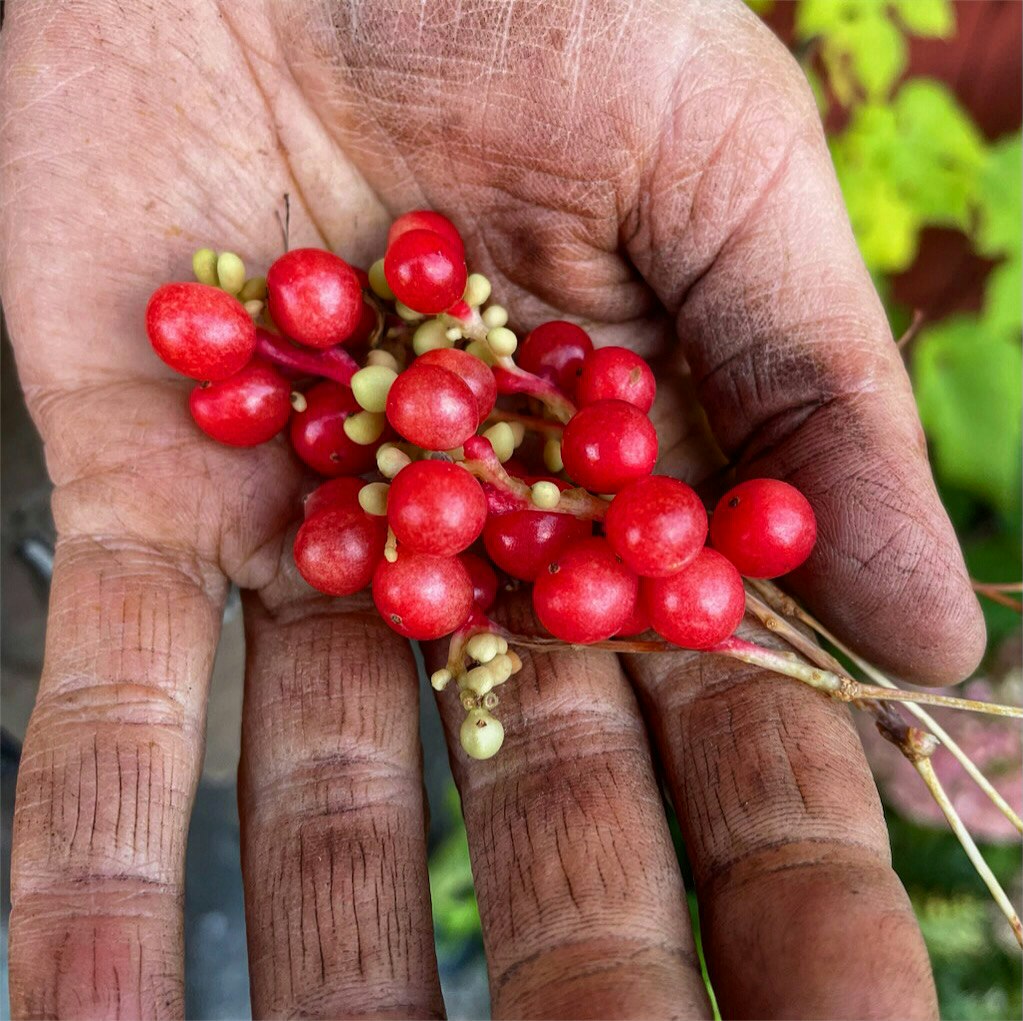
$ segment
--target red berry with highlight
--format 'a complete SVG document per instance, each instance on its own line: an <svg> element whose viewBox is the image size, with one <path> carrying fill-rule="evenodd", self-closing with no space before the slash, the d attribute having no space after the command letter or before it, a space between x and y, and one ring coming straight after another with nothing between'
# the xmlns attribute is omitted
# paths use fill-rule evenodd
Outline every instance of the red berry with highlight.
<svg viewBox="0 0 1023 1021"><path fill-rule="evenodd" d="M576 403L582 407L600 400L615 399L624 401L635 406L645 413L652 407L656 392L656 383L653 373L645 360L631 350L621 347L604 347L594 351L584 360L575 390Z"/></svg>
<svg viewBox="0 0 1023 1021"><path fill-rule="evenodd" d="M194 379L215 381L225 379L240 371L252 357L256 343L255 327L251 318L238 300L218 288L198 283L168 283L157 289L149 299L145 319L148 337L158 356L173 369Z"/></svg>
<svg viewBox="0 0 1023 1021"><path fill-rule="evenodd" d="M532 582L565 547L592 534L592 525L569 514L529 510L517 510L489 517L483 531L484 545L489 556L496 566L512 577Z"/></svg>
<svg viewBox="0 0 1023 1021"><path fill-rule="evenodd" d="M334 382L324 381L314 386L305 393L307 408L292 415L290 431L291 444L301 460L314 470L325 476L354 475L365 473L376 466L376 444L366 445L357 444L347 436L343 426L345 419L362 410L353 397L350 389Z"/></svg>
<svg viewBox="0 0 1023 1021"><path fill-rule="evenodd" d="M427 450L444 451L459 447L475 433L478 423L478 405L472 390L462 378L439 366L415 364L398 375L387 396L386 413L391 426L405 439Z"/></svg>
<svg viewBox="0 0 1023 1021"><path fill-rule="evenodd" d="M652 424L644 413L634 406L618 399L597 402L579 410L566 426L562 438L562 457L567 474L579 485L595 493L616 493L630 482L650 474L657 460L657 436Z"/></svg>
<svg viewBox="0 0 1023 1021"><path fill-rule="evenodd" d="M381 561L386 537L386 525L383 518L368 515L359 506L343 505L329 507L309 517L299 530L294 543L294 559L299 571L307 582L319 591L336 596L350 595L366 587L372 579L377 563Z"/></svg>
<svg viewBox="0 0 1023 1021"><path fill-rule="evenodd" d="M477 424L486 419L495 405L497 394L497 387L493 371L480 359L462 350L451 348L441 348L426 352L417 358L415 364L420 366L431 365L441 368L453 373L463 380L473 393L477 407Z"/></svg>
<svg viewBox="0 0 1023 1021"><path fill-rule="evenodd" d="M219 381L199 384L191 393L189 404L193 418L202 431L219 442L237 447L250 447L266 442L278 434L286 425L291 414L290 385L272 366L255 358L234 375Z"/></svg>
<svg viewBox="0 0 1023 1021"><path fill-rule="evenodd" d="M384 260L384 275L396 298L413 310L425 314L437 314L443 312L461 298L467 282L467 275L463 251L453 240L435 232L420 229L409 231L398 236L388 248Z"/></svg>
<svg viewBox="0 0 1023 1021"><path fill-rule="evenodd" d="M387 519L400 544L410 550L444 556L454 555L466 549L480 534L487 517L487 501L479 482L465 469L452 462L425 460L411 463L402 469L392 481L387 498Z"/></svg>
<svg viewBox="0 0 1023 1021"><path fill-rule="evenodd" d="M639 582L637 576L624 565L604 538L592 538L583 540L564 549L537 578L533 590L533 605L539 620L550 633L563 641L575 644L589 644L609 638L619 631L629 618L636 600Z"/></svg>
<svg viewBox="0 0 1023 1021"><path fill-rule="evenodd" d="M664 638L686 649L705 650L719 644L736 630L744 614L745 596L742 579L732 564L714 549L704 548L684 570L668 577L642 579L641 592L652 626Z"/></svg>
<svg viewBox="0 0 1023 1021"><path fill-rule="evenodd" d="M577 379L585 358L593 351L593 344L588 334L581 327L569 322L556 320L542 324L527 334L517 350L516 361L521 368L533 374L549 380L571 397L574 393Z"/></svg>
<svg viewBox="0 0 1023 1021"><path fill-rule="evenodd" d="M651 625L644 601L640 593L637 593L637 597L629 617L616 633L616 637L633 637L650 630Z"/></svg>
<svg viewBox="0 0 1023 1021"><path fill-rule="evenodd" d="M468 572L457 557L442 557L400 550L396 562L381 560L373 576L373 598L378 610L389 625L400 634L413 640L432 640L449 634L464 623L472 609L473 587Z"/></svg>
<svg viewBox="0 0 1023 1021"><path fill-rule="evenodd" d="M668 576L682 569L695 558L705 544L708 528L707 512L693 488L678 480L664 475L652 475L630 483L618 492L607 511L604 523L606 536L614 549L629 567L641 576L652 577Z"/></svg>
<svg viewBox="0 0 1023 1021"><path fill-rule="evenodd" d="M343 476L326 481L320 485L305 498L303 506L303 517L307 520L319 512L328 509L359 506L358 495L366 482L358 477Z"/></svg>
<svg viewBox="0 0 1023 1021"><path fill-rule="evenodd" d="M352 267L332 253L321 249L305 248L289 251L275 261L267 273L268 307L274 322L290 338L309 347L324 348L346 341L356 329L363 314L363 296L359 280Z"/></svg>
<svg viewBox="0 0 1023 1021"><path fill-rule="evenodd" d="M463 553L459 558L469 575L473 588L473 599L474 605L484 612L490 609L496 599L498 586L498 579L496 573L487 561L473 553Z"/></svg>
<svg viewBox="0 0 1023 1021"><path fill-rule="evenodd" d="M773 578L789 573L807 560L816 541L816 522L813 510L806 498L793 486L776 479L750 479L729 490L718 503L711 520L710 534L712 546L730 560L742 575L753 578Z"/></svg>
<svg viewBox="0 0 1023 1021"><path fill-rule="evenodd" d="M441 214L430 210L418 210L406 213L398 217L392 224L388 232L387 241L388 249L402 235L415 230L429 231L440 235L456 245L464 256L464 244L460 234L452 222Z"/></svg>

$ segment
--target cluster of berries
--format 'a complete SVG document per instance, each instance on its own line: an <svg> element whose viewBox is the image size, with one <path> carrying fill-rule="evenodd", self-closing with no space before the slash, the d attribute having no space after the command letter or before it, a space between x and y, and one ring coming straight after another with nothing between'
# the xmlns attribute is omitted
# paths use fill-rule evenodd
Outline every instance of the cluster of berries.
<svg viewBox="0 0 1023 1021"><path fill-rule="evenodd" d="M816 537L814 514L804 496L783 481L747 480L723 496L710 517L695 490L675 478L652 474L658 454L657 434L648 416L657 389L645 360L624 347L595 348L584 329L563 320L541 324L519 341L484 276L466 271L463 240L452 223L437 213L421 210L398 217L389 232L385 256L364 273L326 250L290 250L275 261L264 278L249 278L237 255L202 249L192 259L197 282L163 284L153 295L146 311L147 334L158 355L175 370L198 381L189 402L197 426L220 443L251 447L287 430L296 455L325 481L307 497L293 552L297 568L310 585L332 596L350 595L369 586L381 617L400 635L420 641L452 636L448 665L432 675L435 689L456 680L467 715L461 733L464 750L477 759L495 754L504 739L494 690L522 667L503 630L488 618L503 573L509 584L531 583L535 615L551 635L569 644L591 644L652 630L683 649L711 650L736 630L746 606L742 577L769 578L790 572L808 557Z"/></svg>

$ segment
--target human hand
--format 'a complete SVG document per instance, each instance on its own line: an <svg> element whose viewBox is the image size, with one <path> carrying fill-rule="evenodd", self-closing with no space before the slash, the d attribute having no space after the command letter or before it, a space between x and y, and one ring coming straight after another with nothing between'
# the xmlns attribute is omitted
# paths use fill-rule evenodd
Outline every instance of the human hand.
<svg viewBox="0 0 1023 1021"><path fill-rule="evenodd" d="M254 1013L433 1016L442 1013L430 920L414 672L410 651L359 603L315 599L292 569L289 537L303 476L281 441L247 452L216 447L191 425L184 385L153 357L141 329L146 297L202 244L236 251L265 267L280 248L274 211L292 194L292 244L325 244L361 266L379 254L391 214L418 205L448 212L466 236L470 258L524 327L558 314L583 320L600 342L631 343L660 364L662 467L694 480L711 466L678 362L683 354L718 441L742 473L788 478L811 498L821 527L817 551L791 583L817 614L876 661L916 681L946 683L970 672L983 648L983 627L952 532L936 498L906 376L848 227L811 99L792 61L741 5L430 4L201 3L53 5L20 0L3 34L2 293L27 399L46 442L59 537L44 674L19 773L11 930L11 1002L16 1016L171 1015L182 1013L182 880L187 823L201 762L207 685L228 579L246 591L247 664L240 790ZM568 652L533 657L501 700L508 741L497 759L468 764L458 750L456 710L442 697L476 873L496 1016L705 1016L707 1007L651 755L660 757L693 863L711 972L725 1016L926 1016L936 1011L926 954L904 893L890 868L878 799L846 712L801 686L711 657L678 653L620 663L608 654Z"/></svg>

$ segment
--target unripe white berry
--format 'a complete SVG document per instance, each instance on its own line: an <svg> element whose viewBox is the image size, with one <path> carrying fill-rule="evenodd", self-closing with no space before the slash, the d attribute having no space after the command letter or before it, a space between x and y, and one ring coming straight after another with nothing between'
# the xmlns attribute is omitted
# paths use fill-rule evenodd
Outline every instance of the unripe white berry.
<svg viewBox="0 0 1023 1021"><path fill-rule="evenodd" d="M432 688L437 691L442 691L452 679L452 673L448 668L443 668L433 672L430 679Z"/></svg>
<svg viewBox="0 0 1023 1021"><path fill-rule="evenodd" d="M482 436L490 442L499 461L503 463L513 456L515 447L513 434L507 422L499 422L484 431Z"/></svg>
<svg viewBox="0 0 1023 1021"><path fill-rule="evenodd" d="M453 344L462 339L463 335L462 330L457 327L452 327L446 330L445 335L446 339Z"/></svg>
<svg viewBox="0 0 1023 1021"><path fill-rule="evenodd" d="M491 633L482 633L473 636L467 641L466 651L471 658L482 664L489 663L499 652L497 636Z"/></svg>
<svg viewBox="0 0 1023 1021"><path fill-rule="evenodd" d="M525 438L526 432L525 426L520 422L513 422L508 423L512 432L514 445L517 449L521 445Z"/></svg>
<svg viewBox="0 0 1023 1021"><path fill-rule="evenodd" d="M467 345L465 349L467 353L472 355L482 361L489 366L495 365L495 358L488 344L482 341L474 340Z"/></svg>
<svg viewBox="0 0 1023 1021"><path fill-rule="evenodd" d="M218 286L217 267L217 254L212 249L205 248L197 250L193 255L192 260L193 272L198 282L211 286Z"/></svg>
<svg viewBox="0 0 1023 1021"><path fill-rule="evenodd" d="M381 349L372 349L367 356L366 365L368 366L389 368L396 373L399 371L399 365L395 356L388 351Z"/></svg>
<svg viewBox="0 0 1023 1021"><path fill-rule="evenodd" d="M487 667L492 681L492 687L505 683L513 672L513 662L509 654L503 654L495 657Z"/></svg>
<svg viewBox="0 0 1023 1021"><path fill-rule="evenodd" d="M562 471L564 466L562 456L560 440L551 438L545 442L543 453L543 457L545 465L550 472L555 473Z"/></svg>
<svg viewBox="0 0 1023 1021"><path fill-rule="evenodd" d="M243 302L243 306L251 318L256 319L262 312L264 304L261 300L254 299Z"/></svg>
<svg viewBox="0 0 1023 1021"><path fill-rule="evenodd" d="M508 321L508 312L503 306L497 305L492 305L481 313L481 317L484 324L488 329L491 329L505 326Z"/></svg>
<svg viewBox="0 0 1023 1021"><path fill-rule="evenodd" d="M387 502L389 487L387 483L376 482L367 484L360 489L358 496L359 504L366 513L375 516L386 516Z"/></svg>
<svg viewBox="0 0 1023 1021"><path fill-rule="evenodd" d="M484 695L495 686L495 678L486 664L470 669L461 682L463 687L473 692L478 696Z"/></svg>
<svg viewBox="0 0 1023 1021"><path fill-rule="evenodd" d="M494 354L498 357L509 357L514 354L518 343L516 335L510 330L505 327L497 327L489 330L486 337L487 342Z"/></svg>
<svg viewBox="0 0 1023 1021"><path fill-rule="evenodd" d="M217 259L216 269L219 286L229 294L236 295L241 291L246 279L246 272L244 264L239 256L231 252L222 252Z"/></svg>
<svg viewBox="0 0 1023 1021"><path fill-rule="evenodd" d="M378 440L386 427L387 422L385 414L366 411L362 411L345 419L343 425L344 432L355 443L362 445L370 445Z"/></svg>
<svg viewBox="0 0 1023 1021"><path fill-rule="evenodd" d="M478 273L472 273L468 276L463 299L470 307L478 307L488 300L492 290L490 282L486 276Z"/></svg>
<svg viewBox="0 0 1023 1021"><path fill-rule="evenodd" d="M448 340L444 323L439 319L431 319L418 326L413 335L413 349L416 355L421 355L431 350L452 347L452 342Z"/></svg>
<svg viewBox="0 0 1023 1021"><path fill-rule="evenodd" d="M511 664L511 673L514 674L519 672L523 666L521 659L515 652L506 650L507 657Z"/></svg>
<svg viewBox="0 0 1023 1021"><path fill-rule="evenodd" d="M411 463L411 458L403 451L395 445L388 443L381 446L377 451L376 460L378 469L385 478L392 479L405 467Z"/></svg>
<svg viewBox="0 0 1023 1021"><path fill-rule="evenodd" d="M368 274L371 289L379 298L389 301L394 300L394 294L386 280L384 272L384 259L378 259L370 267Z"/></svg>
<svg viewBox="0 0 1023 1021"><path fill-rule="evenodd" d="M370 412L383 413L386 407L388 393L398 375L394 370L381 366L367 366L353 374L350 383L353 396L362 408Z"/></svg>
<svg viewBox="0 0 1023 1021"><path fill-rule="evenodd" d="M240 301L258 300L265 301L268 293L266 279L265 277L253 277L246 280L240 291L238 296Z"/></svg>
<svg viewBox="0 0 1023 1021"><path fill-rule="evenodd" d="M531 498L534 505L539 508L547 510L555 508L560 501L561 493L557 485L549 481L540 481L533 484L531 488Z"/></svg>
<svg viewBox="0 0 1023 1021"><path fill-rule="evenodd" d="M498 653L503 654L508 653L508 648L509 648L507 640L505 638L498 636L497 640L498 644Z"/></svg>
<svg viewBox="0 0 1023 1021"><path fill-rule="evenodd" d="M416 311L399 301L395 301L395 310L398 316L406 322L415 322L425 318L424 314Z"/></svg>
<svg viewBox="0 0 1023 1021"><path fill-rule="evenodd" d="M498 752L504 741L504 727L487 709L472 709L467 715L460 729L460 742L463 749L470 757L479 760L489 759Z"/></svg>

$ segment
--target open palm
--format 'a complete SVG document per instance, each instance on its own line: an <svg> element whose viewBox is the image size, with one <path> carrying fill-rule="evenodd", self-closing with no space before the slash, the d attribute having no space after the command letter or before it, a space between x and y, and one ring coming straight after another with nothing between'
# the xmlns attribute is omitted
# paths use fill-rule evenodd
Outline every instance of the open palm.
<svg viewBox="0 0 1023 1021"><path fill-rule="evenodd" d="M918 682L951 682L971 671L983 646L983 628L950 527L936 499L907 380L849 231L810 97L794 64L741 4L430 3L265 2L59 5L18 0L3 33L2 294L28 403L45 440L59 536L44 675L19 774L11 936L11 999L17 1016L170 1016L182 1013L182 876L188 818L201 761L207 686L228 580L245 589L248 649L240 801L255 1014L434 1016L442 1013L430 919L412 653L360 602L316 599L290 566L290 536L304 475L281 439L249 452L216 447L191 424L183 385L150 352L141 327L146 297L159 282L182 277L195 247L231 248L262 268L281 250L275 211L292 196L291 244L325 245L363 267L380 254L389 219L416 205L442 209L463 230L472 268L488 274L519 328L564 315L586 324L600 343L630 343L659 364L662 468L696 480L715 467L692 396L698 394L720 446L742 472L790 478L815 503L821 527L817 552L792 582L820 615L881 663ZM651 755L659 756L693 863L710 966L726 1016L919 1016L935 1012L926 954L889 860L878 800L846 713L812 692L708 656L666 655L622 664L608 654L569 652L534 657L501 701L509 741L496 760L471 764L453 752L472 852L497 1016L704 1016L708 1011Z"/></svg>

